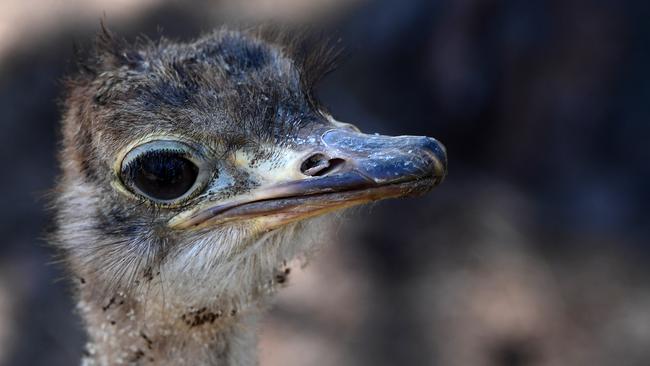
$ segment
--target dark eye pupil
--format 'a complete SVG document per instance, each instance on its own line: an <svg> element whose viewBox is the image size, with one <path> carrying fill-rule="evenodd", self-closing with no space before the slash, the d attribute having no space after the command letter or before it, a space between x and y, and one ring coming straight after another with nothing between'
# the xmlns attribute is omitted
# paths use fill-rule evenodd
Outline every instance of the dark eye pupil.
<svg viewBox="0 0 650 366"><path fill-rule="evenodd" d="M192 162L176 152L162 151L148 152L137 158L128 165L126 174L136 188L151 198L162 200L170 200L178 198L184 195L194 184L198 175L198 167Z"/></svg>

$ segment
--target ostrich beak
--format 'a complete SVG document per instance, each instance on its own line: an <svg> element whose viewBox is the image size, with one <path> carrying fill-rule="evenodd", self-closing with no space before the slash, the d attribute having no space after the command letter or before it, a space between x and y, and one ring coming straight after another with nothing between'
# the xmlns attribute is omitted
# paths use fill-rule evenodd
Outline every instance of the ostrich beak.
<svg viewBox="0 0 650 366"><path fill-rule="evenodd" d="M171 219L169 226L180 229L209 227L236 220L253 220L264 230L270 230L286 224L333 211L377 200L424 194L443 181L447 173L447 159L445 147L434 138L415 136L399 136L395 137L365 134L348 129L338 128L319 133L310 146L302 146L301 150L310 152L297 160L286 163L286 174L274 174L275 181L269 182L246 194L224 201L209 203L182 213Z"/></svg>

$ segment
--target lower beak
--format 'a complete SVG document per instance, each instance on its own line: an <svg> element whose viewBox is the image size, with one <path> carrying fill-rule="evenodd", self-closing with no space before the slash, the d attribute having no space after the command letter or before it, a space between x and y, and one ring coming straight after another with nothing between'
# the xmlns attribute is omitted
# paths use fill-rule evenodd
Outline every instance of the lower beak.
<svg viewBox="0 0 650 366"><path fill-rule="evenodd" d="M267 184L249 193L230 200L213 203L180 214L171 219L168 226L179 229L207 227L237 220L256 220L261 222L265 229L272 229L286 224L348 207L383 199L424 194L443 181L447 173L447 158L444 146L436 140L428 137L406 136L393 137L364 134L345 129L334 129L323 132L316 146L310 148L313 153L299 165L304 178Z"/></svg>

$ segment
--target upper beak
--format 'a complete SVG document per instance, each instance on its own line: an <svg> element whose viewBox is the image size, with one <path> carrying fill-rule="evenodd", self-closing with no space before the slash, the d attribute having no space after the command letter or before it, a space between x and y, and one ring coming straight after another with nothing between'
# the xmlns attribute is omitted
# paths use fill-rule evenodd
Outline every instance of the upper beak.
<svg viewBox="0 0 650 366"><path fill-rule="evenodd" d="M246 194L228 200L204 205L175 216L168 224L175 228L186 228L210 226L233 220L253 219L260 220L266 229L271 229L282 225L342 208L377 200L425 193L440 183L447 175L447 158L444 146L431 137L407 136L395 137L365 134L347 129L340 128L324 131L307 150L310 154L301 156L301 161L288 163L286 176L293 177L289 179L281 177L276 181L265 184Z"/></svg>

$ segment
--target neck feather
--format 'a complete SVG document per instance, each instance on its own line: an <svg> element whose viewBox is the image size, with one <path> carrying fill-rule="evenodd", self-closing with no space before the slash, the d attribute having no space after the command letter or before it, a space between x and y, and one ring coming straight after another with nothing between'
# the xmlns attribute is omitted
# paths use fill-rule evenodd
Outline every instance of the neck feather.
<svg viewBox="0 0 650 366"><path fill-rule="evenodd" d="M107 297L97 297L91 289L87 289L81 286L78 307L85 321L90 338L87 345L83 365L92 366L125 364L132 365L145 365L149 364L164 365L256 365L256 339L257 321L260 311L259 306L253 306L243 309L216 303L210 306L196 307L167 303L161 298L157 297L142 299L120 293Z"/></svg>

